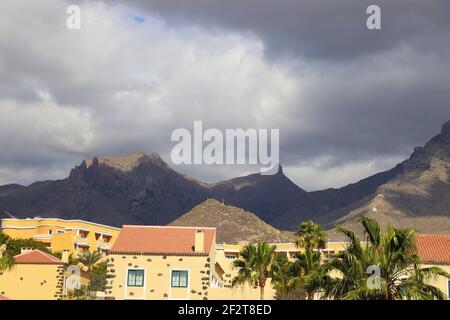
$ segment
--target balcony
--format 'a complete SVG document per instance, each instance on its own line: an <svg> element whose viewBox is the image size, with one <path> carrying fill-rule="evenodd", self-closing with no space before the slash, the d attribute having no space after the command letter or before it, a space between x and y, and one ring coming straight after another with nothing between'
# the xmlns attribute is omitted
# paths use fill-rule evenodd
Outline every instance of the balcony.
<svg viewBox="0 0 450 320"><path fill-rule="evenodd" d="M106 250L110 250L112 248L111 244L103 241L99 241L97 242L97 246L99 249Z"/></svg>
<svg viewBox="0 0 450 320"><path fill-rule="evenodd" d="M88 239L84 238L85 237L75 236L74 239L74 243L78 246L88 247L89 246L89 242Z"/></svg>
<svg viewBox="0 0 450 320"><path fill-rule="evenodd" d="M33 240L38 241L51 241L52 237L52 234L37 234L33 236Z"/></svg>

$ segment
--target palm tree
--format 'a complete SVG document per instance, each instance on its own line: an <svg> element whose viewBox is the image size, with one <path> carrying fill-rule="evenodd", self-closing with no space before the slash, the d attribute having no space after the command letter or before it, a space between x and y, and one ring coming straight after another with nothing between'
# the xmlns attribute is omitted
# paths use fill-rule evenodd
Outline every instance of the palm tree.
<svg viewBox="0 0 450 320"><path fill-rule="evenodd" d="M325 247L326 243L326 233L320 224L317 224L310 220L300 223L299 230L296 234L298 238L296 241L296 246L304 249L304 251L295 255L296 260L293 264L293 276L291 280L292 285L298 289L296 290L306 291L306 295L309 301L310 300L314 299L314 293L319 289L318 286L319 282L317 280L319 276L326 274L322 269L320 249Z"/></svg>
<svg viewBox="0 0 450 320"><path fill-rule="evenodd" d="M300 223L299 230L295 234L298 238L296 241L296 245L307 250L317 249L324 248L326 244L326 234L321 225L317 224L310 220Z"/></svg>
<svg viewBox="0 0 450 320"><path fill-rule="evenodd" d="M311 249L305 249L305 253L299 253L295 255L296 260L293 264L293 272L294 276L291 281L292 285L296 287L300 290L306 291L306 295L308 300L313 300L315 291L318 289L313 280L317 278L322 272L320 269L322 268L321 261L321 255L319 251L314 251Z"/></svg>
<svg viewBox="0 0 450 320"><path fill-rule="evenodd" d="M346 299L369 299L373 300L410 299L445 299L444 293L430 285L426 284L426 280L440 275L450 277L446 272L436 267L420 268L420 260L417 254L414 231L408 228L398 229L389 226L384 234L376 221L363 216L360 220L365 233L364 245L353 232L339 226L337 230L344 234L350 240L350 244L346 251L341 253L326 263L326 270L336 269L343 277L322 277L321 284L324 290L323 298Z"/></svg>
<svg viewBox="0 0 450 320"><path fill-rule="evenodd" d="M280 265L281 261L278 255L274 253L275 249L275 246L270 246L267 242L263 242L256 245L247 245L241 250L240 254L241 258L233 261L233 267L238 269L238 274L232 279L232 287L247 283L254 286L259 286L260 290L260 299L264 301L264 289L266 284L267 278L271 278L274 273L280 273Z"/></svg>
<svg viewBox="0 0 450 320"><path fill-rule="evenodd" d="M294 264L288 260L287 255L283 254L276 254L275 258L278 259L276 263L277 267L272 273L272 284L276 292L276 298L284 300L285 299L298 299L300 293L292 286L292 280L295 275L294 272Z"/></svg>
<svg viewBox="0 0 450 320"><path fill-rule="evenodd" d="M82 264L86 267L88 272L91 272L92 268L102 259L102 255L98 251L94 251L84 250L79 254L78 258L78 262Z"/></svg>

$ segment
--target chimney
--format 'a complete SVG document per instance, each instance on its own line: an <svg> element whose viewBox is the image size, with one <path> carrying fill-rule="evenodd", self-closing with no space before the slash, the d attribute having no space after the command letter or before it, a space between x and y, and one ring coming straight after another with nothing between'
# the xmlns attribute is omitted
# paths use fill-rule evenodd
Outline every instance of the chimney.
<svg viewBox="0 0 450 320"><path fill-rule="evenodd" d="M204 252L204 230L199 230L201 229L197 230L196 229L195 238L194 252Z"/></svg>
<svg viewBox="0 0 450 320"><path fill-rule="evenodd" d="M66 264L69 264L69 260L70 254L68 250L64 250L62 253L61 261Z"/></svg>
<svg viewBox="0 0 450 320"><path fill-rule="evenodd" d="M31 248L21 248L21 254L23 254L28 253L33 251L33 249Z"/></svg>

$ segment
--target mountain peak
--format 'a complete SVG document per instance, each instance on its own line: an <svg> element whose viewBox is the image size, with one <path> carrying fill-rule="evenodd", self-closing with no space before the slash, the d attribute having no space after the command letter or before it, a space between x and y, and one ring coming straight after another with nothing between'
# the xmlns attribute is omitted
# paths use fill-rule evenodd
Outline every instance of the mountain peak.
<svg viewBox="0 0 450 320"><path fill-rule="evenodd" d="M443 133L450 132L450 120L448 121L444 124L443 123L442 128L441 132Z"/></svg>
<svg viewBox="0 0 450 320"><path fill-rule="evenodd" d="M432 138L423 146L415 147L413 152L410 157L410 158L403 162L404 168L408 171L421 171L430 169L432 161L440 161L445 163L450 160L450 121L449 121L442 125L441 132Z"/></svg>
<svg viewBox="0 0 450 320"><path fill-rule="evenodd" d="M158 153L153 153L149 156L143 152L140 151L131 153L125 156L111 157L96 157L91 160L86 160L85 163L87 168L93 165L95 166L101 164L105 165L124 172L128 172L133 170L137 167L143 162L150 162L154 164L162 165L166 165Z"/></svg>
<svg viewBox="0 0 450 320"><path fill-rule="evenodd" d="M447 122L443 124L441 128L441 132L431 139L430 142L447 144L448 145L450 141L450 121L447 121Z"/></svg>
<svg viewBox="0 0 450 320"><path fill-rule="evenodd" d="M149 155L151 156L146 156L145 154L143 155L149 158L149 159L155 162L165 163L161 156L158 153L154 152Z"/></svg>
<svg viewBox="0 0 450 320"><path fill-rule="evenodd" d="M277 173L277 175L280 175L285 176L284 171L283 173L283 169L280 163Z"/></svg>

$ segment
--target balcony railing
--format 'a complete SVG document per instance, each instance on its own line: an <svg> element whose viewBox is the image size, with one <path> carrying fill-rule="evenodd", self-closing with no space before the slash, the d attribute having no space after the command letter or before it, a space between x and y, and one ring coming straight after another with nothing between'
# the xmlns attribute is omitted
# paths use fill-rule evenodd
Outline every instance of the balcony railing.
<svg viewBox="0 0 450 320"><path fill-rule="evenodd" d="M98 241L97 244L98 247L104 250L110 250L112 248L111 244L103 241Z"/></svg>
<svg viewBox="0 0 450 320"><path fill-rule="evenodd" d="M33 239L37 241L47 240L51 240L52 238L52 234L37 234L33 236Z"/></svg>
<svg viewBox="0 0 450 320"><path fill-rule="evenodd" d="M74 239L74 243L80 246L89 246L89 242L88 239L78 236L75 236Z"/></svg>

